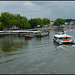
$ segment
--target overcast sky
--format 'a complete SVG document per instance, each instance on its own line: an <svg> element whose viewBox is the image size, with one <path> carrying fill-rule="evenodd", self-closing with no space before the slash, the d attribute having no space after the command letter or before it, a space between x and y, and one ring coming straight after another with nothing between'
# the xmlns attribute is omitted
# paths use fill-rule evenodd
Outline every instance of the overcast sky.
<svg viewBox="0 0 75 75"><path fill-rule="evenodd" d="M70 18L75 19L75 1L0 1L0 13L4 12L8 12L14 14L20 14L21 16L25 16L29 19L34 18L49 18L51 20L56 20L57 18L61 18L65 19Z"/></svg>

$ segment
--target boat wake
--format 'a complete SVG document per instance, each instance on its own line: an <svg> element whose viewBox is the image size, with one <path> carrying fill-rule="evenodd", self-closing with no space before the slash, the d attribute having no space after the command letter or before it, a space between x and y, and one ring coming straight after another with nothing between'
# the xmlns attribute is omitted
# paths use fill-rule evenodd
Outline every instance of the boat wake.
<svg viewBox="0 0 75 75"><path fill-rule="evenodd" d="M72 45L73 48L75 48L75 45Z"/></svg>
<svg viewBox="0 0 75 75"><path fill-rule="evenodd" d="M57 50L61 50L68 51L73 49L74 47L75 49L75 45L59 45L61 46L57 46L56 49Z"/></svg>
<svg viewBox="0 0 75 75"><path fill-rule="evenodd" d="M59 46L55 48L57 48L57 49L61 48L64 49L64 47L63 46Z"/></svg>
<svg viewBox="0 0 75 75"><path fill-rule="evenodd" d="M69 51L67 50L71 47L67 45L62 45L55 48L57 49L60 50L58 49L62 50Z"/></svg>

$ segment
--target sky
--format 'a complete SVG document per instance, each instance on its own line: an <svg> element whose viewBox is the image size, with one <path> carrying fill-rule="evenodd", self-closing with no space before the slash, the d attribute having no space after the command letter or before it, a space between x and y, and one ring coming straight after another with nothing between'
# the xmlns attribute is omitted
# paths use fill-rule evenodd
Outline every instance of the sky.
<svg viewBox="0 0 75 75"><path fill-rule="evenodd" d="M0 1L0 13L4 12L8 12L14 14L21 14L19 15L24 16L28 18L28 19L35 18L41 18L41 19L45 18L49 18L51 20L56 20L58 18L67 19L71 19L69 18L74 19L75 19L75 1Z"/></svg>

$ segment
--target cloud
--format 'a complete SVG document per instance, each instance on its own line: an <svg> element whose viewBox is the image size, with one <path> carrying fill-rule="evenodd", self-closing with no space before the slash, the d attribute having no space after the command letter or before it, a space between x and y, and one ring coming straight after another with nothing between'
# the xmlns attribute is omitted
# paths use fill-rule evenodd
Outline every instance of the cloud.
<svg viewBox="0 0 75 75"><path fill-rule="evenodd" d="M33 5L35 5L33 3L29 2L25 2L24 5L30 5L28 6Z"/></svg>
<svg viewBox="0 0 75 75"><path fill-rule="evenodd" d="M28 18L36 18L40 17L41 18L46 17L52 19L56 19L61 17L62 18L74 18L75 16L74 17L75 9L74 11L75 5L75 1L0 1L0 13L3 12L9 12L14 14L16 14L14 13L19 14L23 16L26 16Z"/></svg>

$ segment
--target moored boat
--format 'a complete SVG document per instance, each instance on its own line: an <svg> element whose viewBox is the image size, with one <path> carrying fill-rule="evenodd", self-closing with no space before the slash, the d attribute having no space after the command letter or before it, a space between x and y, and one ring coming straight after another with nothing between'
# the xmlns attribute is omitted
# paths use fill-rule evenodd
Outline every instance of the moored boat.
<svg viewBox="0 0 75 75"><path fill-rule="evenodd" d="M49 35L49 32L47 31L41 31L37 32L35 36L38 37L43 37Z"/></svg>
<svg viewBox="0 0 75 75"><path fill-rule="evenodd" d="M68 35L62 32L59 32L55 35L54 36L53 40L59 44L75 44L75 40L73 39L71 35Z"/></svg>
<svg viewBox="0 0 75 75"><path fill-rule="evenodd" d="M26 33L25 38L35 38L35 34L31 33L32 34L27 34Z"/></svg>
<svg viewBox="0 0 75 75"><path fill-rule="evenodd" d="M70 31L73 31L73 28L71 26Z"/></svg>

